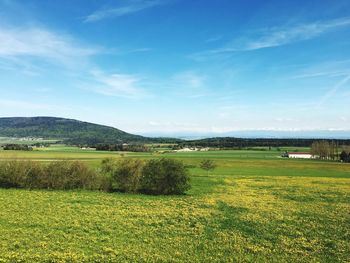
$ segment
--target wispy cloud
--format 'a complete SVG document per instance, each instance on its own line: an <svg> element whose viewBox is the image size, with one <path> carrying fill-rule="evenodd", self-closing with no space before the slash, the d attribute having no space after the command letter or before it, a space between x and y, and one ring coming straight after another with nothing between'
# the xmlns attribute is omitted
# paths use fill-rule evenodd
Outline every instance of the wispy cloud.
<svg viewBox="0 0 350 263"><path fill-rule="evenodd" d="M339 81L324 94L321 98L317 105L317 106L321 106L323 105L330 99L334 96L335 96L339 89L343 87L345 85L350 81L350 74L349 74L343 78Z"/></svg>
<svg viewBox="0 0 350 263"><path fill-rule="evenodd" d="M180 72L174 75L171 79L171 83L170 85L172 89L182 96L192 99L209 96L209 89L208 85L209 79L207 75L193 71L189 70L189 71Z"/></svg>
<svg viewBox="0 0 350 263"><path fill-rule="evenodd" d="M288 79L301 79L308 78L333 77L337 77L346 76L350 74L350 60L340 60L338 61L333 61L319 62L316 64L312 63L311 66L307 66L303 65L300 70Z"/></svg>
<svg viewBox="0 0 350 263"><path fill-rule="evenodd" d="M177 74L173 76L173 79L176 84L177 85L187 89L195 89L203 87L206 79L206 77L197 73L190 71L186 71Z"/></svg>
<svg viewBox="0 0 350 263"><path fill-rule="evenodd" d="M219 36L215 36L207 39L204 41L207 43L215 42L220 40L224 37L221 35L217 35Z"/></svg>
<svg viewBox="0 0 350 263"><path fill-rule="evenodd" d="M320 77L326 76L327 77L334 77L343 76L349 74L349 70L341 70L337 71L337 70L335 71L328 71L320 72L308 73L297 75L290 78L292 79L296 79Z"/></svg>
<svg viewBox="0 0 350 263"><path fill-rule="evenodd" d="M290 25L282 27L275 27L267 28L255 31L253 35L247 33L247 35L233 40L225 45L218 48L205 51L193 54L189 57L198 60L209 58L241 51L250 51L281 46L293 43L307 40L315 38L321 35L343 27L350 26L350 17L346 17L339 19L320 21L309 23Z"/></svg>
<svg viewBox="0 0 350 263"><path fill-rule="evenodd" d="M61 34L42 28L4 28L0 26L0 68L7 70L14 70L21 73L32 76L39 75L52 65L59 66L60 74L64 73L66 77L73 78L74 83L78 79L89 79L83 86L94 87L86 89L95 92L108 96L116 96L128 98L138 98L146 96L146 92L140 87L141 79L131 74L107 74L100 70L95 70L96 67L93 58L94 55L104 53L105 49L91 47L82 43L69 35ZM146 52L151 49L141 48L143 49L132 49L128 51L129 53L138 52ZM6 101L6 105L15 105L15 102ZM1 103L5 106L5 100Z"/></svg>
<svg viewBox="0 0 350 263"><path fill-rule="evenodd" d="M162 5L168 2L169 1L163 0L133 0L135 1L130 1L125 5L124 5L117 7L100 9L85 17L84 22L96 22L107 18L118 17L127 15L142 11L142 10L150 8L157 6Z"/></svg>
<svg viewBox="0 0 350 263"><path fill-rule="evenodd" d="M144 52L148 52L154 50L151 48L135 48L137 49L132 49L126 52L129 53L135 53Z"/></svg>
<svg viewBox="0 0 350 263"><path fill-rule="evenodd" d="M125 74L107 74L99 70L91 71L92 80L95 84L87 86L87 89L103 95L110 96L130 98L136 99L149 96L141 86L141 78L133 75Z"/></svg>
<svg viewBox="0 0 350 263"><path fill-rule="evenodd" d="M74 64L76 61L80 61L85 58L96 54L102 50L96 48L85 46L81 44L70 36L53 32L42 28L4 28L0 26L0 58L14 61L19 58L27 57L44 59L48 61L68 65Z"/></svg>
<svg viewBox="0 0 350 263"><path fill-rule="evenodd" d="M254 50L259 49L279 46L310 39L320 36L322 34L329 32L338 28L350 25L350 17L340 19L324 21L320 21L312 23L298 25L282 28L277 27L275 28L268 29L264 32L262 36L255 40L247 40L241 48L237 47L233 47L233 49L244 50Z"/></svg>

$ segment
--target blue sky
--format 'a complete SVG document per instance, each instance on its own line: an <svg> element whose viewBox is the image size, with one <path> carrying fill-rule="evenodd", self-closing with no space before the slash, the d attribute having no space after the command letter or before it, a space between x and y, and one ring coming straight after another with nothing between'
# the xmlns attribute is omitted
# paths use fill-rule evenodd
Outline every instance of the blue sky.
<svg viewBox="0 0 350 263"><path fill-rule="evenodd" d="M113 126L129 132L162 134L171 133L219 133L244 130L297 131L304 130L350 130L350 2L346 0L291 1L215 0L119 0L107 1L87 0L34 1L0 0L0 116L56 116L72 118Z"/></svg>

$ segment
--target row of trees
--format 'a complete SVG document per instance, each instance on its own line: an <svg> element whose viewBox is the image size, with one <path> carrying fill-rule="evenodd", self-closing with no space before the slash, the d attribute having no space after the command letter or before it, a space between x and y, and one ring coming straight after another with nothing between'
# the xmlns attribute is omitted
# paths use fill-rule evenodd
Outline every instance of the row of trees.
<svg viewBox="0 0 350 263"><path fill-rule="evenodd" d="M96 150L101 151L121 151L140 152L148 152L151 150L146 145L140 144L99 144L95 145L91 145L88 147L96 148Z"/></svg>
<svg viewBox="0 0 350 263"><path fill-rule="evenodd" d="M333 141L328 141L322 140L324 141L316 141L312 143L311 148L311 154L321 159L330 159L334 160L338 158L338 144Z"/></svg>
<svg viewBox="0 0 350 263"><path fill-rule="evenodd" d="M33 150L33 147L29 146L30 145L20 144L7 144L3 146L3 149L6 150L18 150L29 151Z"/></svg>
<svg viewBox="0 0 350 263"><path fill-rule="evenodd" d="M312 143L311 150L311 154L320 159L336 160L340 160L342 162L350 162L350 146L342 146L341 152L340 153L340 148L337 142L324 140L322 141L317 141Z"/></svg>

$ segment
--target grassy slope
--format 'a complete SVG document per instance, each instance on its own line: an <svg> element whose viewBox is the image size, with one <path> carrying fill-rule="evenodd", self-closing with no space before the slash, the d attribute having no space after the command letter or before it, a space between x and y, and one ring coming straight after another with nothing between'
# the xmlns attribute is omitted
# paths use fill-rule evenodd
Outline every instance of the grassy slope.
<svg viewBox="0 0 350 263"><path fill-rule="evenodd" d="M195 165L203 158L214 158L220 167L208 176L197 168L191 169L193 187L187 196L175 197L154 197L138 195L100 193L96 192L75 192L10 190L0 190L0 260L47 261L119 261L124 260L200 262L228 261L287 262L346 262L350 257L350 214L350 166L336 163L305 160L285 160L278 158L278 152L265 152L224 151L216 152L167 154L171 157L183 159L186 163ZM28 152L0 152L0 158L29 157L38 160L48 160L57 158L78 159L85 160L95 167L104 156L120 156L116 153L78 151L71 148L52 149L48 151ZM129 157L151 158L156 155L128 153Z"/></svg>

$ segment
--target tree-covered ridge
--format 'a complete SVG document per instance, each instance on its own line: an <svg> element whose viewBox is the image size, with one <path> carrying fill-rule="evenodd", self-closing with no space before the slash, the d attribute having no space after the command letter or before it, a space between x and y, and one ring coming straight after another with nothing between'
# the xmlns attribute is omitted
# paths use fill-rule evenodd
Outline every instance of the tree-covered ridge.
<svg viewBox="0 0 350 263"><path fill-rule="evenodd" d="M130 134L115 128L71 119L51 117L12 117L10 118L0 118L0 136L9 137L31 137L59 139L66 143L73 144L85 144L108 143L137 142L146 142L152 139L141 136Z"/></svg>

